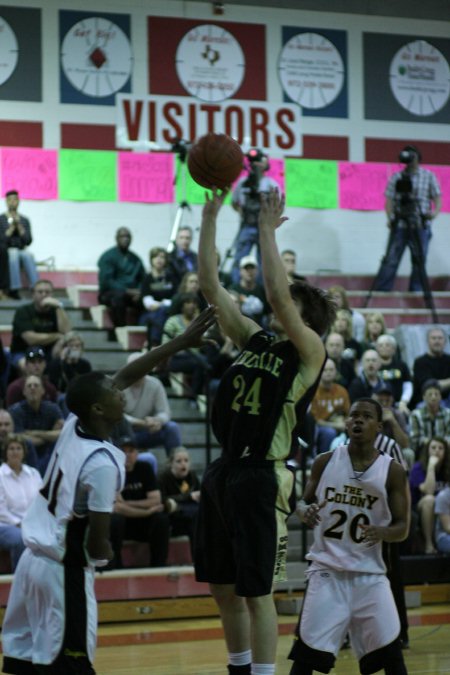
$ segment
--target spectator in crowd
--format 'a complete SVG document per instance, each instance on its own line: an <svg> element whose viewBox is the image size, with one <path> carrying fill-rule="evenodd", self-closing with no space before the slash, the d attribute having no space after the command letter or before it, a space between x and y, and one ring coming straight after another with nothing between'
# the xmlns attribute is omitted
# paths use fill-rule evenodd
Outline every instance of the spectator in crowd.
<svg viewBox="0 0 450 675"><path fill-rule="evenodd" d="M158 346L161 342L163 326L169 314L173 296L176 289L176 282L173 273L170 269L168 263L168 255L165 249L158 247L154 247L149 251L150 272L144 276L141 288L141 296L144 309L143 313L139 316L139 325L147 325L148 347Z"/></svg>
<svg viewBox="0 0 450 675"><path fill-rule="evenodd" d="M328 358L323 368L319 384L311 404L311 412L315 420L316 426L316 437L315 442L317 454L323 453L328 451L333 440L338 434L345 431L345 421L348 415L350 408L350 400L347 390L336 382L337 370L334 361L330 358Z"/></svg>
<svg viewBox="0 0 450 675"><path fill-rule="evenodd" d="M171 308L169 313L172 315L179 314L181 310L180 301L183 295L187 293L195 294L197 296L200 312L208 305L205 299L201 292L197 272L186 272L183 276L180 284L175 295L173 296Z"/></svg>
<svg viewBox="0 0 450 675"><path fill-rule="evenodd" d="M352 337L359 343L363 342L365 330L365 320L363 315L356 310L350 308L346 290L341 285L333 285L328 289L328 293L333 299L338 309L345 309L350 312L352 319Z"/></svg>
<svg viewBox="0 0 450 675"><path fill-rule="evenodd" d="M10 372L11 368L11 358L9 350L4 348L2 339L0 335L0 406L3 406L6 396L7 385L9 381Z"/></svg>
<svg viewBox="0 0 450 675"><path fill-rule="evenodd" d="M193 348L195 347L174 354L171 358L168 365L169 371L173 373L182 373L189 376L189 387L190 391L189 396L193 406L197 407L199 402L198 397L204 395L206 378L210 369L207 358L203 353L201 348ZM164 344L171 339L183 333L199 313L198 299L196 294L186 293L181 297L181 310L180 314L169 317L164 326L162 343Z"/></svg>
<svg viewBox="0 0 450 675"><path fill-rule="evenodd" d="M365 316L365 322L366 322L364 334L364 338L361 345L363 351L376 348L376 341L380 335L387 334L386 326L383 314L379 312L373 312Z"/></svg>
<svg viewBox="0 0 450 675"><path fill-rule="evenodd" d="M352 403L361 398L369 398L382 387L384 383L379 374L381 363L377 350L368 350L362 354L361 364L362 368L360 375L354 378L348 388L350 399Z"/></svg>
<svg viewBox="0 0 450 675"><path fill-rule="evenodd" d="M25 547L22 539L21 528L21 523L26 510L42 486L42 480L38 471L25 463L27 452L25 440L19 435L12 434L7 437L3 451L3 462L0 468L0 548L9 552L11 560L11 566L13 573Z"/></svg>
<svg viewBox="0 0 450 675"><path fill-rule="evenodd" d="M446 554L450 553L450 487L448 484L446 487L439 491L435 499L435 540L437 551Z"/></svg>
<svg viewBox="0 0 450 675"><path fill-rule="evenodd" d="M149 449L163 444L168 457L173 449L181 445L180 429L177 423L171 420L171 413L166 393L163 385L159 379L150 375L146 375L124 390L125 400L125 416L132 426L135 446L139 449ZM133 353L128 356L127 363L130 363L141 357L141 353ZM143 458L142 452L140 458Z"/></svg>
<svg viewBox="0 0 450 675"><path fill-rule="evenodd" d="M9 273L8 252L5 241L0 238L0 301L7 300L9 295Z"/></svg>
<svg viewBox="0 0 450 675"><path fill-rule="evenodd" d="M430 171L419 166L421 155L416 146L408 145L400 154L400 161L406 164L403 170L395 173L390 177L385 194L385 209L388 220L387 225L390 231L389 245L376 280L375 290L388 292L392 289L398 267L406 247L409 247L411 254L412 270L408 291L422 291L422 286L419 260L422 260L425 267L431 232L431 222L439 213L442 201L440 188L435 175ZM397 189L401 180L404 190ZM409 194L410 199L405 202Z"/></svg>
<svg viewBox="0 0 450 675"><path fill-rule="evenodd" d="M428 443L433 436L438 436L450 441L450 409L441 406L442 397L441 392L440 385L438 380L428 380L423 384L422 391L422 395L424 403L423 407L418 407L412 411L410 418L410 444L417 456L423 446Z"/></svg>
<svg viewBox="0 0 450 675"><path fill-rule="evenodd" d="M345 342L344 338L341 334L334 332L330 332L326 338L325 343L325 347L328 355L335 363L337 370L337 375L336 382L347 388L355 377L355 361L351 354L348 354L345 349Z"/></svg>
<svg viewBox="0 0 450 675"><path fill-rule="evenodd" d="M31 441L36 449L38 457L38 469L42 476L44 474L53 448L58 438L64 422L62 412L57 404L43 400L44 394L44 389L41 378L34 375L30 375L25 378L24 391L25 400L14 404L10 410L16 432L24 434L25 438Z"/></svg>
<svg viewBox="0 0 450 675"><path fill-rule="evenodd" d="M384 381L391 384L395 401L398 405L400 410L408 414L409 412L409 403L412 397L413 389L410 372L406 363L398 357L398 347L396 339L391 335L386 334L378 337L376 343L376 351L378 352L381 362L379 374Z"/></svg>
<svg viewBox="0 0 450 675"><path fill-rule="evenodd" d="M7 438L14 433L14 421L9 411L0 408L0 457L4 455ZM26 453L27 465L37 469L38 467L38 459L35 447L32 442L24 438L26 449Z"/></svg>
<svg viewBox="0 0 450 675"><path fill-rule="evenodd" d="M23 391L26 377L29 375L35 375L41 378L44 389L44 400L48 400L56 403L58 399L58 392L55 386L44 373L47 365L45 357L45 352L41 346L35 345L27 349L25 353L24 375L12 381L9 385L6 394L6 407L10 407L19 401L23 401L25 397Z"/></svg>
<svg viewBox="0 0 450 675"><path fill-rule="evenodd" d="M139 452L130 437L121 440L120 446L125 454L125 465L126 475L124 488L117 498L115 503L111 521L111 543L114 555L110 568L123 568L121 552L123 541L128 540L147 542L149 546L149 567L162 567L167 565L169 538L169 519L161 499L161 493L157 485L156 477L150 464L145 461L139 461Z"/></svg>
<svg viewBox="0 0 450 675"><path fill-rule="evenodd" d="M129 250L132 238L129 228L121 227L116 231L116 245L104 252L98 260L99 282L99 290L98 301L109 308L110 316L114 327L127 326L127 307L138 311L140 307L141 287L145 274L145 270L142 261L136 254Z"/></svg>
<svg viewBox="0 0 450 675"><path fill-rule="evenodd" d="M193 551L194 532L200 497L200 482L196 474L191 468L191 459L188 451L185 447L181 446L172 450L169 458L168 465L159 476L159 484L162 494L164 503L169 514L172 537L185 535L189 537L192 551Z"/></svg>
<svg viewBox="0 0 450 675"><path fill-rule="evenodd" d="M70 330L70 322L61 302L53 296L54 289L51 281L43 279L37 282L33 289L32 302L22 305L16 310L13 320L11 350L12 364L23 370L27 348L37 345L41 346L45 353L46 361L50 361L52 349L59 339Z"/></svg>
<svg viewBox="0 0 450 675"><path fill-rule="evenodd" d="M239 229L235 243L235 252L231 276L233 284L239 283L241 259L249 255L253 247L257 246L258 265L257 269L259 273L261 263L260 246L258 234L258 221L261 205L261 194L267 195L272 189L281 192L278 183L266 174L269 168L269 159L261 150L253 149L247 153L248 165L248 175L241 178L237 181L232 194L232 207L238 212L240 219Z"/></svg>
<svg viewBox="0 0 450 675"><path fill-rule="evenodd" d="M422 533L425 541L425 553L430 554L436 552L433 539L435 517L434 513L436 495L449 484L450 476L450 452L448 442L443 438L434 435L423 447L419 460L412 467L409 478L412 506L418 514Z"/></svg>
<svg viewBox="0 0 450 675"><path fill-rule="evenodd" d="M422 386L428 379L438 379L445 405L450 408L450 354L444 352L447 339L446 333L443 328L434 326L427 331L428 352L416 358L413 365L413 375L414 391L412 403L414 407L420 402Z"/></svg>
<svg viewBox="0 0 450 675"><path fill-rule="evenodd" d="M293 283L295 281L304 281L306 280L304 276L297 273L296 270L297 259L295 251L291 249L287 249L281 252L281 259L287 275L289 283Z"/></svg>
<svg viewBox="0 0 450 675"><path fill-rule="evenodd" d="M20 299L19 291L22 287L22 283L21 270L25 272L30 288L34 287L39 278L34 258L27 248L32 242L31 226L29 219L18 213L19 199L19 195L17 190L11 190L6 193L6 205L7 209L5 213L0 215L0 237L6 244L8 250L9 270L9 296L15 299Z"/></svg>
<svg viewBox="0 0 450 675"><path fill-rule="evenodd" d="M360 343L353 337L352 320L352 315L349 310L343 309L337 309L336 318L331 330L333 332L339 333L343 336L345 344L345 349L348 355L350 355L356 364L359 362L362 354L362 348Z"/></svg>
<svg viewBox="0 0 450 675"><path fill-rule="evenodd" d="M402 412L396 407L391 383L384 382L373 396L382 407L382 431L384 435L395 440L399 446L408 468L410 469L415 460L415 453L410 447L408 432L408 420L406 414Z"/></svg>
<svg viewBox="0 0 450 675"><path fill-rule="evenodd" d="M231 284L229 290L236 292L239 296L242 314L252 319L263 326L264 320L271 311L266 298L264 287L257 281L259 273L259 269L257 260L254 256L248 255L240 258L239 269L239 281Z"/></svg>
<svg viewBox="0 0 450 675"><path fill-rule="evenodd" d="M91 364L87 359L82 356L84 349L84 341L80 334L74 331L70 331L63 337L53 351L53 357L50 362L47 369L49 378L60 393L65 394L70 381L80 375L91 372L92 368Z"/></svg>
<svg viewBox="0 0 450 675"><path fill-rule="evenodd" d="M173 250L169 253L168 262L171 273L174 279L175 287L178 288L185 273L197 271L197 254L191 249L193 238L193 229L189 226L181 226L176 233L175 244Z"/></svg>

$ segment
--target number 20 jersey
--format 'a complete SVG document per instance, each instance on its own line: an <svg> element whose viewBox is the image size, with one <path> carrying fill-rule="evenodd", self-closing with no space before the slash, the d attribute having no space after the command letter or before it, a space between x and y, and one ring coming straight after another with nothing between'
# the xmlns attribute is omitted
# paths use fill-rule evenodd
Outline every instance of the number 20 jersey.
<svg viewBox="0 0 450 675"><path fill-rule="evenodd" d="M314 530L314 542L306 557L311 563L309 571L325 567L340 571L381 574L387 571L382 556L382 542L369 546L363 539L362 525L388 526L392 517L389 509L386 482L392 458L381 453L364 472L355 472L348 451L348 446L342 445L336 448L324 469L319 481L316 492L317 503L326 502L320 511L321 520Z"/></svg>
<svg viewBox="0 0 450 675"><path fill-rule="evenodd" d="M290 341L276 341L274 337L261 330L252 336L235 361L223 375L215 399L212 412L212 424L214 432L223 450L223 458L233 461L243 458L258 460L281 460L286 458L290 451L292 432L297 423L296 409L305 410L314 395L318 380L308 389L302 381L300 369L301 364L298 352Z"/></svg>

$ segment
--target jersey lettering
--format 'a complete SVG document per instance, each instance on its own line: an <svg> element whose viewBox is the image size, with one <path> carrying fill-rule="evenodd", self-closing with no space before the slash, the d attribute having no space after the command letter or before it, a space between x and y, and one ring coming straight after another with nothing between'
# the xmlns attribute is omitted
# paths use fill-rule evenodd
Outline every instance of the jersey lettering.
<svg viewBox="0 0 450 675"><path fill-rule="evenodd" d="M363 489L354 487L355 486L343 485L343 492L337 492L335 487L329 487L325 488L325 499L329 502L333 502L364 508L371 510L374 504L378 501L378 497L363 493Z"/></svg>
<svg viewBox="0 0 450 675"><path fill-rule="evenodd" d="M264 370L270 373L275 377L279 377L281 367L283 363L283 360L271 352L267 352L260 354L245 350L244 350L240 356L235 362L235 365L239 364L247 368L256 368Z"/></svg>
<svg viewBox="0 0 450 675"><path fill-rule="evenodd" d="M45 485L42 487L40 491L42 495L48 502L48 510L54 515L55 515L57 500L57 495L60 483L63 477L63 473L61 469L59 469L56 479L52 486L52 477L57 466L54 466Z"/></svg>

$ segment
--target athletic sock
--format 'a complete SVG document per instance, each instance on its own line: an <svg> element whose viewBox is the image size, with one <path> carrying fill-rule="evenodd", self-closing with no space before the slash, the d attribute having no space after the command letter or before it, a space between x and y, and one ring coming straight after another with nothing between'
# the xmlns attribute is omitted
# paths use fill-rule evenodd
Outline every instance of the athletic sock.
<svg viewBox="0 0 450 675"><path fill-rule="evenodd" d="M229 664L233 666L250 666L252 659L252 654L251 650L247 650L242 652L236 653L228 653Z"/></svg>
<svg viewBox="0 0 450 675"><path fill-rule="evenodd" d="M251 675L275 675L275 664L256 664L252 663L251 670Z"/></svg>

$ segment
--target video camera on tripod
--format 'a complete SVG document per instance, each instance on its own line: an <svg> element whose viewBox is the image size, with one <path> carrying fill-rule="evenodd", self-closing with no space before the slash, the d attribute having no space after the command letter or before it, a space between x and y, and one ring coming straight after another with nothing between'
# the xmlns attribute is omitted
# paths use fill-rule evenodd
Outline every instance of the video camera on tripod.
<svg viewBox="0 0 450 675"><path fill-rule="evenodd" d="M400 152L399 157L400 162L407 165L401 175L397 180L395 186L396 200L395 198L394 221L394 226L401 220L406 222L408 226L418 228L423 226L423 219L420 210L420 206L418 198L414 195L412 182L410 173L408 168L417 156L416 152L406 148Z"/></svg>

